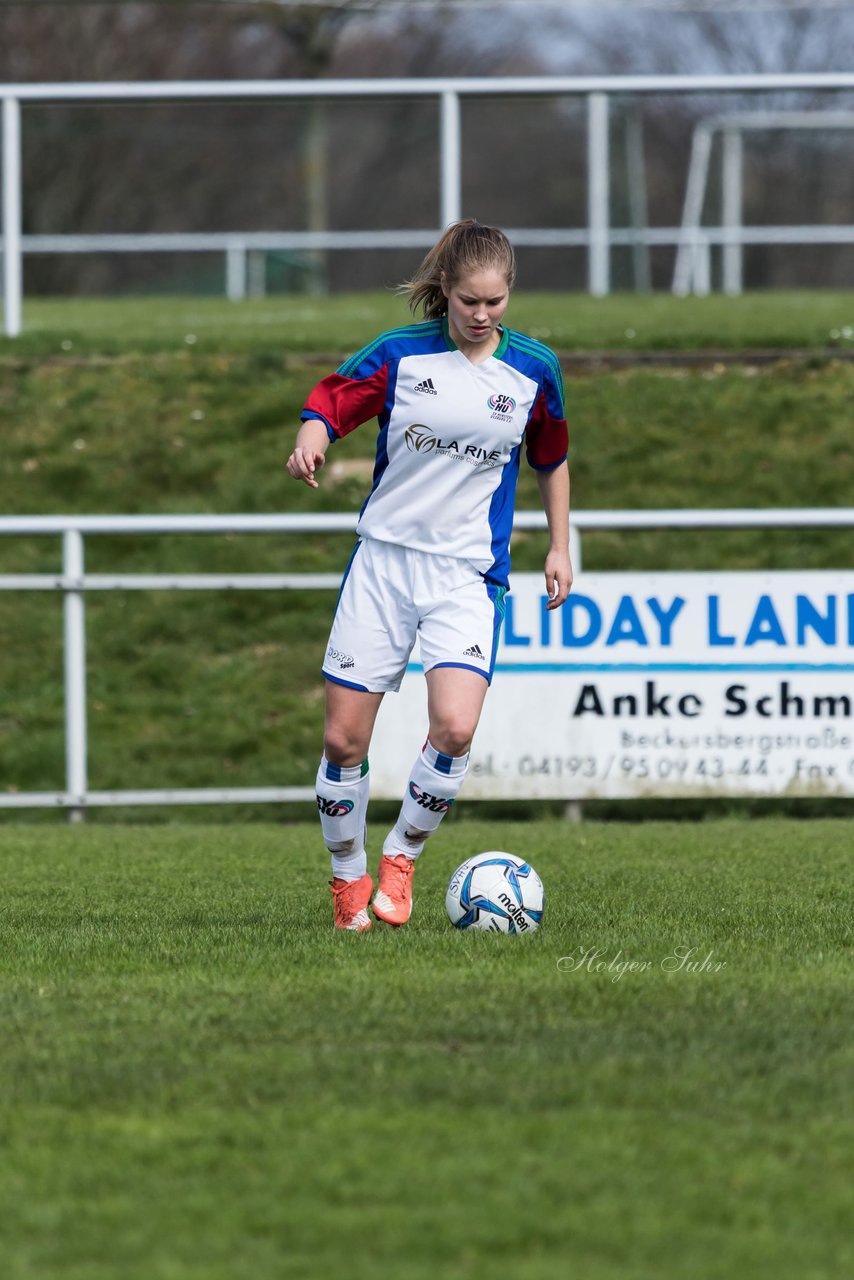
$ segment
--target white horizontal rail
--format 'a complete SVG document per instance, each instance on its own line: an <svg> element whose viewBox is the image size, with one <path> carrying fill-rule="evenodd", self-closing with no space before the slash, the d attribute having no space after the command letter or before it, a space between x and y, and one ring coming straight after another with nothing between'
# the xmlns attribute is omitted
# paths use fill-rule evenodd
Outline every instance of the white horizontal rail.
<svg viewBox="0 0 854 1280"><path fill-rule="evenodd" d="M789 129L813 131L847 129L854 127L854 112L846 110L814 110L801 110L763 111L752 113L725 113L708 118L704 123L711 129L736 129L744 131L755 131Z"/></svg>
<svg viewBox="0 0 854 1280"><path fill-rule="evenodd" d="M389 250L433 245L440 229L425 231L350 232L156 233L112 233L23 235L18 243L25 254L150 253L202 253L238 251L329 251L368 248ZM791 244L854 244L854 224L779 225L768 226L700 227L687 234L684 227L609 228L608 241L614 248L642 244L652 247L683 244L692 237L706 244L786 245ZM593 238L586 228L510 228L507 234L517 247L589 247ZM5 243L0 235L0 252Z"/></svg>
<svg viewBox="0 0 854 1280"><path fill-rule="evenodd" d="M98 515L0 516L0 535L55 535L74 530L84 534L158 535L163 534L294 533L346 532L355 530L358 514L348 513L254 514ZM577 511L572 514L572 524L579 529L653 528L820 527L854 525L854 507L834 508L747 508L614 510L610 509ZM514 520L515 529L541 529L547 526L545 513L537 510L517 511Z"/></svg>
<svg viewBox="0 0 854 1280"><path fill-rule="evenodd" d="M64 636L66 785L63 790L39 792L0 791L0 809L58 808L66 811L74 821L83 817L87 808L125 806L247 804L309 802L315 797L311 787L255 788L208 788L94 791L88 788L87 756L85 592L95 590L227 590L338 589L339 574L87 574L84 569L84 535L116 535L353 532L358 518L355 513L311 514L153 515L108 515L0 516L0 535L23 537L61 535L63 544L63 572L56 574L0 574L0 591L62 591L64 595ZM577 568L581 564L579 529L799 527L854 527L854 508L791 508L787 509L612 510L577 512L573 517L573 554ZM544 511L519 511L513 524L516 530L546 528Z"/></svg>
<svg viewBox="0 0 854 1280"><path fill-rule="evenodd" d="M12 97L22 101L113 101L198 99L321 98L374 97L433 97L448 91L473 96L581 94L600 93L660 93L763 92L793 90L832 90L854 89L854 72L828 72L824 73L793 73L692 75L567 76L410 78L296 80L188 81L57 83L12 83L0 86L0 97Z"/></svg>
<svg viewBox="0 0 854 1280"><path fill-rule="evenodd" d="M67 791L47 792L14 792L0 795L0 808L64 808L128 806L236 804L309 802L316 800L314 788L294 787L281 788L169 789L90 791L77 795Z"/></svg>
<svg viewBox="0 0 854 1280"><path fill-rule="evenodd" d="M675 510L653 509L633 511L607 510L575 512L572 517L573 523L580 529L683 528L728 528L841 527L854 526L854 507L844 508L798 508L748 509L740 508ZM525 514L540 517L539 511Z"/></svg>
<svg viewBox="0 0 854 1280"><path fill-rule="evenodd" d="M304 251L345 249L421 248L435 243L437 232L436 227L428 229L403 229L384 231L211 232L52 234L22 235L20 243L26 253L147 252L217 252L231 250Z"/></svg>
<svg viewBox="0 0 854 1280"><path fill-rule="evenodd" d="M75 591L146 590L235 590L240 589L263 590L337 590L341 582L340 575L330 574L322 575L304 574L156 574L112 575L84 574L78 577L45 574L25 575L0 575L0 590L52 590Z"/></svg>
<svg viewBox="0 0 854 1280"><path fill-rule="evenodd" d="M346 532L355 530L358 514L354 513L251 514L111 515L0 516L0 534L62 534L70 529L86 534L153 534L180 533L193 534Z"/></svg>

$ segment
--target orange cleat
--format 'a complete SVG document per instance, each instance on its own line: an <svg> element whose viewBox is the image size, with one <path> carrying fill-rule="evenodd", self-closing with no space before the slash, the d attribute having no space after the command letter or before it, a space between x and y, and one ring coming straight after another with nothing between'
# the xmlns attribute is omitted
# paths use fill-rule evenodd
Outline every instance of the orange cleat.
<svg viewBox="0 0 854 1280"><path fill-rule="evenodd" d="M412 879L414 867L414 860L402 854L393 857L382 855L378 871L378 888L372 906L374 914L380 919L394 926L404 925L409 919L412 911Z"/></svg>
<svg viewBox="0 0 854 1280"><path fill-rule="evenodd" d="M333 897L335 928L352 931L367 931L372 925L367 909L373 888L373 881L367 874L354 881L334 879L329 883Z"/></svg>

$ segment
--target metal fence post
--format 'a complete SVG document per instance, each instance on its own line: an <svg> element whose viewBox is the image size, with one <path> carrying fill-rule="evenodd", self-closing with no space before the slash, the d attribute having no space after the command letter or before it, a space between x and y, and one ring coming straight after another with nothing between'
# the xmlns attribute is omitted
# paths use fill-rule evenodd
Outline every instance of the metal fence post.
<svg viewBox="0 0 854 1280"><path fill-rule="evenodd" d="M722 165L723 169L722 194L722 220L725 231L736 236L741 230L743 201L742 184L743 165L742 149L742 132L736 128L727 128L723 133ZM740 240L728 240L723 245L723 263L722 280L724 293L731 296L741 295L743 287L743 249Z"/></svg>
<svg viewBox="0 0 854 1280"><path fill-rule="evenodd" d="M696 246L701 238L702 212L712 144L712 130L709 126L701 125L696 128L693 138L681 225L682 229L676 252L672 289L673 295L683 297L688 295L694 282L694 265L696 261Z"/></svg>
<svg viewBox="0 0 854 1280"><path fill-rule="evenodd" d="M650 246L639 237L647 230L649 221L642 117L634 103L625 119L626 170L630 221L633 232L638 233L632 244L632 263L633 287L636 292L651 292L651 278Z"/></svg>
<svg viewBox="0 0 854 1280"><path fill-rule="evenodd" d="M229 301L244 301L247 296L247 251L244 243L238 240L229 241L226 251L226 295Z"/></svg>
<svg viewBox="0 0 854 1280"><path fill-rule="evenodd" d="M571 561L575 575L582 570L582 556L581 533L577 525L570 520L570 528L569 545Z"/></svg>
<svg viewBox="0 0 854 1280"><path fill-rule="evenodd" d="M253 250L248 253L247 288L248 296L252 298L259 298L266 296L267 262L267 256L264 250Z"/></svg>
<svg viewBox="0 0 854 1280"><path fill-rule="evenodd" d="M588 213L589 247L588 269L589 291L593 296L605 296L610 292L609 195L609 103L606 93L596 92L588 95Z"/></svg>
<svg viewBox="0 0 854 1280"><path fill-rule="evenodd" d="M707 238L698 231L696 239L692 248L692 260L693 294L698 297L707 297L711 291L711 249Z"/></svg>
<svg viewBox="0 0 854 1280"><path fill-rule="evenodd" d="M66 759L66 789L72 802L69 812L69 821L78 822L84 820L87 786L86 646L84 597L82 587L84 568L83 537L79 530L69 529L63 533L64 625L65 723Z"/></svg>
<svg viewBox="0 0 854 1280"><path fill-rule="evenodd" d="M2 204L4 334L14 338L21 333L23 272L22 267L21 130L20 101L12 97L3 97L3 123L2 172L3 196Z"/></svg>
<svg viewBox="0 0 854 1280"><path fill-rule="evenodd" d="M461 218L461 126L459 93L447 90L441 93L440 128L440 223L443 229Z"/></svg>

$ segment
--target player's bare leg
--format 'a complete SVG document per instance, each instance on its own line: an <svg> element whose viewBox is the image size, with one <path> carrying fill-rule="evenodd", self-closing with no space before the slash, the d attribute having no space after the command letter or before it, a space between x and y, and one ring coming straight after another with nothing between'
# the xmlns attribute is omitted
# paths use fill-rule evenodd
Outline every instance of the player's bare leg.
<svg viewBox="0 0 854 1280"><path fill-rule="evenodd" d="M473 671L456 667L435 667L427 673L429 730L427 740L412 769L398 820L384 843L378 874L378 890L373 903L374 914L394 926L406 923L412 911L412 880L415 862L429 836L435 831L455 800L465 777L469 751L480 716L488 684L484 677Z"/></svg>
<svg viewBox="0 0 854 1280"><path fill-rule="evenodd" d="M364 931L372 926L367 910L374 883L367 873L365 834L369 787L368 750L376 718L383 695L359 690L327 681L324 752L317 778L317 797L323 835L332 859L332 889L335 927L352 931Z"/></svg>
<svg viewBox="0 0 854 1280"><path fill-rule="evenodd" d="M337 765L350 766L360 763L367 757L377 715L384 695L356 689L327 680L324 735L324 751L327 757Z"/></svg>
<svg viewBox="0 0 854 1280"><path fill-rule="evenodd" d="M476 672L461 667L443 666L434 668L426 674L428 694L429 740L438 751L456 758L469 752L480 717L488 687L486 679Z"/></svg>

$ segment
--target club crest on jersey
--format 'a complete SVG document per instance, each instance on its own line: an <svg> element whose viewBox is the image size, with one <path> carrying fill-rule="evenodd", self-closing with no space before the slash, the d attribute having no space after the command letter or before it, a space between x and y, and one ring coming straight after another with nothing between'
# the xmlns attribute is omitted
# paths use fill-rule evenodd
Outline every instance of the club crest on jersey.
<svg viewBox="0 0 854 1280"><path fill-rule="evenodd" d="M492 419L508 422L512 422L512 415L516 407L516 402L509 396L502 393L496 393L489 397L488 402L488 406L494 411L491 415Z"/></svg>

